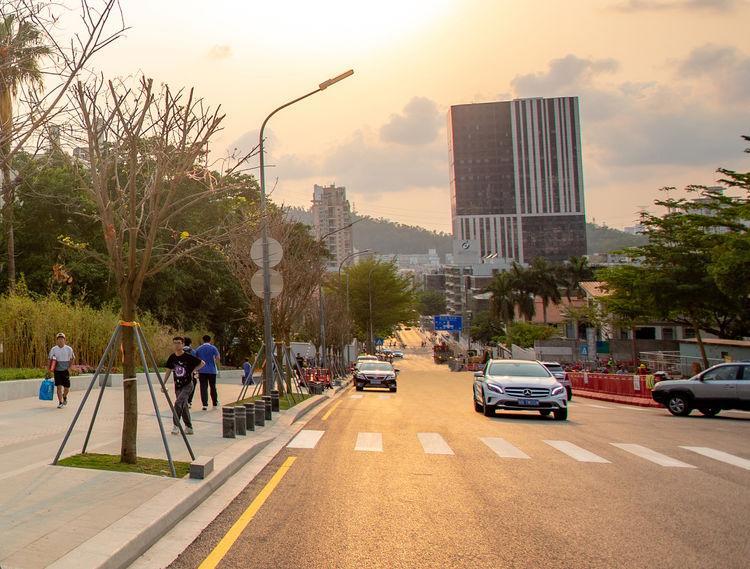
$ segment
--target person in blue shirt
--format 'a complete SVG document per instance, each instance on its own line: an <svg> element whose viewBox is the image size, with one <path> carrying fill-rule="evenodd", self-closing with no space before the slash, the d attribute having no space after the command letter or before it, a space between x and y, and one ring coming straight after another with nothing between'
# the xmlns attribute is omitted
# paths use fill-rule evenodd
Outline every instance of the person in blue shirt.
<svg viewBox="0 0 750 569"><path fill-rule="evenodd" d="M210 392L212 403L214 408L218 407L219 403L217 390L216 388L217 366L220 362L220 354L217 348L211 342L211 337L208 335L203 335L203 343L194 352L193 354L205 362L205 367L202 368L199 374L200 393L202 404L202 409L207 411L208 403L208 392L210 386Z"/></svg>
<svg viewBox="0 0 750 569"><path fill-rule="evenodd" d="M243 365L243 384L247 384L251 385L254 384L252 373L252 366L249 360L249 358L245 358Z"/></svg>

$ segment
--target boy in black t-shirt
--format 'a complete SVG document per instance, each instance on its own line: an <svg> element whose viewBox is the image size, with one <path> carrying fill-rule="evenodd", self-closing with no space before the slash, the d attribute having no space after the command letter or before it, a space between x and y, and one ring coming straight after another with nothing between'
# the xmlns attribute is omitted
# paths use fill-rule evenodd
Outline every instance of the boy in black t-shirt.
<svg viewBox="0 0 750 569"><path fill-rule="evenodd" d="M175 413L173 417L174 426L171 434L179 434L179 421L181 417L186 427L185 434L193 434L193 430L189 412L189 398L193 389L193 372L201 369L205 364L202 360L184 351L184 337L178 336L173 338L174 351L169 357L166 363L167 370L164 381L167 382L171 374L174 374L175 392L176 398L174 403Z"/></svg>

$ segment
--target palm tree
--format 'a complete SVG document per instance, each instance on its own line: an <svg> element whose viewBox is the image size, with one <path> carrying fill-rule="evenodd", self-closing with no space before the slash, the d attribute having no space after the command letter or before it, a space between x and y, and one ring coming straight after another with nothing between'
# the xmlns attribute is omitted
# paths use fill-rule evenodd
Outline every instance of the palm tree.
<svg viewBox="0 0 750 569"><path fill-rule="evenodd" d="M564 270L563 278L565 285L566 298L570 301L572 295L580 296L581 292L580 283L589 280L593 277L593 272L586 257L580 256L571 256L568 260Z"/></svg>
<svg viewBox="0 0 750 569"><path fill-rule="evenodd" d="M515 318L516 298L516 294L510 274L505 271L496 275L486 290L491 293L491 311L493 318L502 322L505 330L507 345L513 344L510 336L511 324Z"/></svg>
<svg viewBox="0 0 750 569"><path fill-rule="evenodd" d="M532 320L535 314L534 291L534 281L532 271L519 264L514 262L509 273L511 282L515 293L514 298L519 313L524 319L528 321Z"/></svg>
<svg viewBox="0 0 750 569"><path fill-rule="evenodd" d="M50 54L50 49L43 44L41 33L31 22L17 19L13 14L0 18L0 174L2 175L3 223L5 227L7 244L9 289L14 290L16 275L15 267L14 218L15 183L11 178L11 151L14 134L13 106L20 87L24 84L40 88L42 84L42 74L38 61Z"/></svg>
<svg viewBox="0 0 750 569"><path fill-rule="evenodd" d="M547 325L547 309L551 301L555 305L560 303L561 297L557 275L555 266L551 265L546 259L540 257L534 260L530 269L533 288L534 293L542 299L543 315L543 322Z"/></svg>

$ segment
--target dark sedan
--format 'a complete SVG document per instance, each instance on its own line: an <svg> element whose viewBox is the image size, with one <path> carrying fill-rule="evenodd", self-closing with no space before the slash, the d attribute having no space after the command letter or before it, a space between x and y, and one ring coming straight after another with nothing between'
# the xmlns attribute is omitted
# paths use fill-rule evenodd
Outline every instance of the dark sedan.
<svg viewBox="0 0 750 569"><path fill-rule="evenodd" d="M397 377L398 371L390 363L384 362L373 362L367 361L359 364L354 376L354 380L357 391L362 391L366 387L388 388L392 393L397 391Z"/></svg>

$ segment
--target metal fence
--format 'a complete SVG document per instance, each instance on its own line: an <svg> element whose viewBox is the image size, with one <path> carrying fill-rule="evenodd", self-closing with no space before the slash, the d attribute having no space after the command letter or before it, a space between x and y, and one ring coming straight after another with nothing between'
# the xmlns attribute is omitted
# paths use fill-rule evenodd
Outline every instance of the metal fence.
<svg viewBox="0 0 750 569"><path fill-rule="evenodd" d="M641 362L645 363L651 371L665 371L671 376L678 376L689 377L694 375L693 367L696 363L703 369L703 360L699 357L681 355L676 351L665 351L661 352L640 352L640 358ZM724 360L716 358L708 358L709 367L723 362Z"/></svg>

